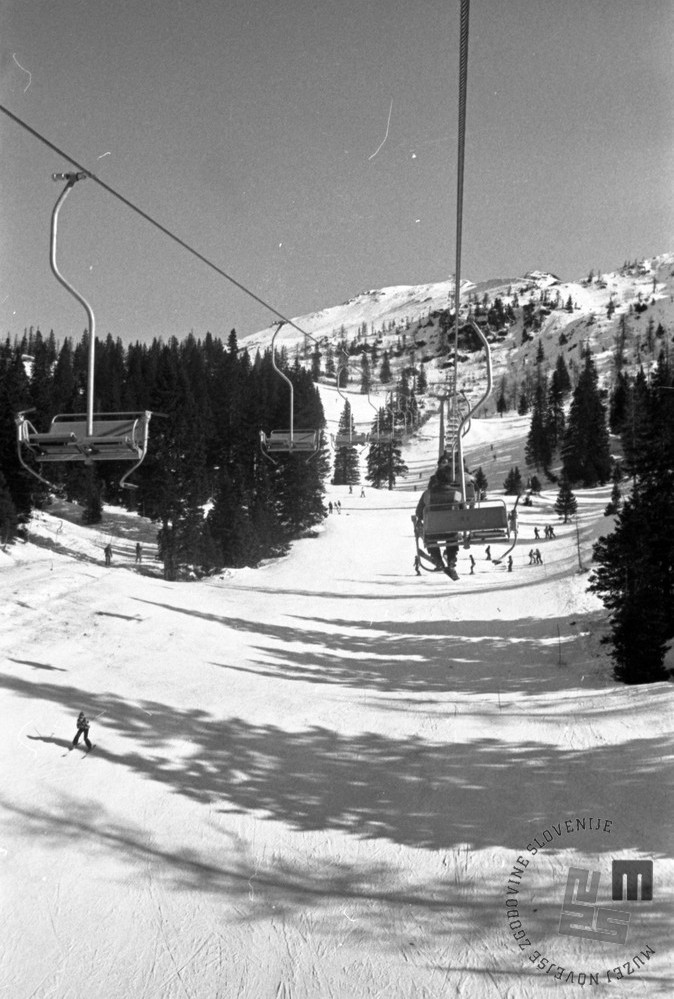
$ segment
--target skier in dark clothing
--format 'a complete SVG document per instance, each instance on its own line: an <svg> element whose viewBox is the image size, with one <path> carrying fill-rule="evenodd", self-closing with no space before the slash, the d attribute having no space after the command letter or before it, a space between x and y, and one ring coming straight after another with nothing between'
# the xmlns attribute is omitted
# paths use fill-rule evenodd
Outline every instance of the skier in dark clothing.
<svg viewBox="0 0 674 999"><path fill-rule="evenodd" d="M112 546L108 543L104 548L105 562L106 566L110 566L112 557Z"/></svg>
<svg viewBox="0 0 674 999"><path fill-rule="evenodd" d="M82 711L79 714L77 721L77 731L72 743L73 748L77 745L81 736L83 736L85 744L88 750L92 749L92 745L89 739L89 733L90 723Z"/></svg>

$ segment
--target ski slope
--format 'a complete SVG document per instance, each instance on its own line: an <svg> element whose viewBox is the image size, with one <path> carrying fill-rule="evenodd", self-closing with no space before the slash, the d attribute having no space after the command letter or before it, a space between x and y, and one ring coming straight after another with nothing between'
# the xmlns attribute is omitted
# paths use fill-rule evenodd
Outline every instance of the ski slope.
<svg viewBox="0 0 674 999"><path fill-rule="evenodd" d="M33 518L30 541L0 552L3 724L0 734L3 946L0 959L2 994L23 999L347 999L459 997L525 999L590 988L629 997L671 995L671 816L664 793L671 771L672 685L625 687L614 684L604 646L605 613L586 587L592 541L611 526L602 514L610 488L578 492L579 522L562 525L552 511L552 490L520 510L520 533L511 574L475 549L476 573L469 575L468 551L459 552L459 581L413 572L413 480L394 492L328 487L328 498L342 503L315 538L298 541L286 558L190 584L163 581L153 545L154 526L110 508L97 529L80 527L65 503ZM598 905L630 910L627 939L622 944L560 933L560 912L571 867L602 872ZM490 483L521 456L522 418L475 422L471 462L493 460ZM654 861L654 901L611 902L605 887L615 858L645 858ZM406 456L415 469L432 468L435 444L430 423ZM67 750L81 708L92 718L92 754ZM533 527L554 522L558 538L534 543ZM528 565L531 546L540 547L544 565ZM102 547L112 540L113 566L104 567ZM515 900L525 937L508 916ZM145 544L141 566L132 557L137 538Z"/></svg>

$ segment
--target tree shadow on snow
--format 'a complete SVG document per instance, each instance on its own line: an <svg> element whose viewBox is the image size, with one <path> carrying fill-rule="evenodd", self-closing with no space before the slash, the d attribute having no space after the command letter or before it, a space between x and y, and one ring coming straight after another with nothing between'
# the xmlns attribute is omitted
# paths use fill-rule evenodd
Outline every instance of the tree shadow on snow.
<svg viewBox="0 0 674 999"><path fill-rule="evenodd" d="M92 738L97 743L96 756L158 783L214 812L251 813L260 818L279 821L296 830L340 831L363 840L384 840L411 847L443 851L467 843L473 850L499 846L521 852L535 833L553 822L576 814L611 818L622 830L620 841L653 857L665 855L671 841L658 796L667 741L663 737L628 739L616 745L599 744L577 750L530 739L516 739L511 728L506 739L489 734L467 741L432 742L417 735L391 736L373 732L343 734L318 725L294 732L236 717L217 717L203 710L181 709L155 701L130 702L113 694L105 694L106 713L96 723ZM5 675L0 684L17 695L58 704L65 711L101 698L69 685L39 684ZM607 837L596 848L610 852L613 842ZM128 746L127 751L110 751L105 745Z"/></svg>
<svg viewBox="0 0 674 999"><path fill-rule="evenodd" d="M296 920L303 935L320 948L320 939L330 940L330 948L361 947L375 941L380 953L389 952L424 969L441 971L446 984L450 974L477 979L487 975L493 984L532 979L532 995L541 982L509 936L505 918L505 888L510 868L505 866L499 883L491 869L483 881L478 863L471 865L467 848L437 858L437 871L420 877L410 870L397 870L390 863L367 861L347 862L329 855L292 857L274 851L270 857L255 852L254 844L230 836L224 849L196 850L191 846L163 846L153 827L123 823L107 810L67 797L58 808L25 806L0 800L0 806L20 827L24 836L39 840L40 846L56 849L76 838L79 852L99 862L102 850L114 855L118 867L132 869L134 891L152 893L154 883L223 900L218 916L224 928L229 921L238 928L272 917L277 925ZM519 899L519 915L534 939L555 938L559 927L559 885L550 884L542 897ZM639 932L659 954L667 945L671 917L668 902L662 895L648 905L648 913L640 913ZM649 981L655 985L666 980L650 972Z"/></svg>

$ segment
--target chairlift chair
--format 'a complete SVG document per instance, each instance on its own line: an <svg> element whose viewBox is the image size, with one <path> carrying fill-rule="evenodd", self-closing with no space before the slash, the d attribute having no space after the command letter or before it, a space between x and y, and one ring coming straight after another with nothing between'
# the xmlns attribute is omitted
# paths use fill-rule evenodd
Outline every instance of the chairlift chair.
<svg viewBox="0 0 674 999"><path fill-rule="evenodd" d="M274 464L279 462L271 455L294 454L308 455L305 461L309 461L320 451L320 429L308 429L296 430L294 426L294 386L286 374L277 366L275 358L275 340L281 328L287 321L283 320L278 322L271 343L273 368L289 387L290 397L289 429L274 430L267 434L263 429L259 431L261 449L264 456Z"/></svg>
<svg viewBox="0 0 674 999"><path fill-rule="evenodd" d="M413 517L416 539L425 547L460 540L465 548L475 544L498 542L511 542L501 557L492 560L498 564L513 548L517 540L517 501L509 516L505 500L477 501L470 496L466 481L462 441L469 428L473 415L491 394L493 381L490 346L479 326L471 319L474 329L486 351L487 381L485 390L474 406L469 404L465 393L461 392L455 396L457 421L454 431L451 456L454 463L454 472L461 498L460 503L438 502L431 498L425 509L422 524Z"/></svg>
<svg viewBox="0 0 674 999"><path fill-rule="evenodd" d="M337 449L344 447L362 447L366 446L370 439L370 433L354 430L352 417L349 422L349 426L348 430L338 432L332 436L334 447ZM338 393L345 403L350 402L341 391L341 377L343 372L348 372L348 356L342 351L345 359L336 371L336 387Z"/></svg>
<svg viewBox="0 0 674 999"><path fill-rule="evenodd" d="M120 486L127 488L138 488L125 480L139 467L147 454L150 411L130 412L94 413L95 318L90 305L84 298L59 272L56 261L57 231L60 208L75 183L87 177L86 172L74 173L56 173L51 176L56 181L65 180L66 184L57 200L52 213L50 240L50 265L56 279L84 308L87 316L89 340L87 386L87 412L77 414L58 414L54 416L47 432L39 432L27 418L28 409L16 414L18 456L21 464L30 474L51 488L55 488L53 484L24 461L24 454L30 454L38 464L79 462L89 465L98 461L131 462L135 463L120 479Z"/></svg>

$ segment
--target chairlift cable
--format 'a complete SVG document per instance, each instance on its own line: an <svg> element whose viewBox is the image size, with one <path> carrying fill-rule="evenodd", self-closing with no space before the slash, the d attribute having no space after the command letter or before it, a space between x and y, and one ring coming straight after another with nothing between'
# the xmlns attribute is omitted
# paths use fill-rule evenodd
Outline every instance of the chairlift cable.
<svg viewBox="0 0 674 999"><path fill-rule="evenodd" d="M465 146L467 89L468 46L469 26L469 12L470 0L461 0L460 25L459 107L458 130L457 180L455 270L454 297L455 319L454 342L454 369L452 383L452 405L455 417L457 414L458 344L460 302L461 294L461 264Z"/></svg>
<svg viewBox="0 0 674 999"><path fill-rule="evenodd" d="M106 191L203 263L224 278L259 304L305 336L309 335L303 329L255 293L146 212L98 177L86 167L67 153L62 150L26 122L0 104L0 109L3 113L35 138L81 171Z"/></svg>

